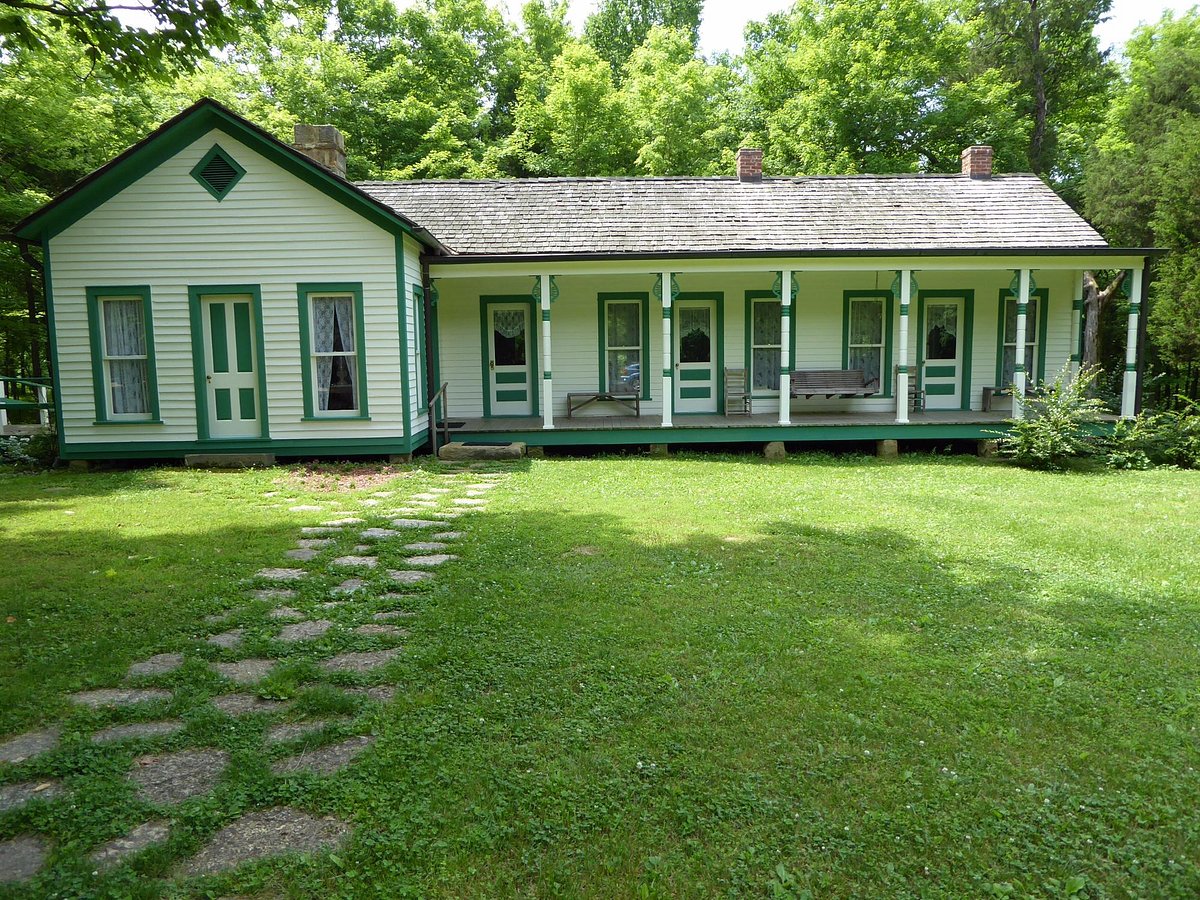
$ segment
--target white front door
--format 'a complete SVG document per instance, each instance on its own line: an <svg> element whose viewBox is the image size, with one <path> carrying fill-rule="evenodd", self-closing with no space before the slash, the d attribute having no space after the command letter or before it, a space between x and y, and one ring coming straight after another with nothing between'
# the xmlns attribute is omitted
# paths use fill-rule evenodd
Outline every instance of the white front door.
<svg viewBox="0 0 1200 900"><path fill-rule="evenodd" d="M202 328L206 410L209 436L213 438L259 437L262 433L260 417L262 399L259 395L258 366L262 363L257 359L253 299L248 295L219 295L200 297L200 315Z"/></svg>
<svg viewBox="0 0 1200 900"><path fill-rule="evenodd" d="M487 303L485 344L487 355L486 388L490 405L488 414L492 416L530 416L535 414L533 395L535 371L534 366L534 352L531 340L530 306L524 303L512 302Z"/></svg>
<svg viewBox="0 0 1200 900"><path fill-rule="evenodd" d="M922 375L927 409L960 409L962 400L964 300L955 298L925 301L922 329L923 343L923 368Z"/></svg>
<svg viewBox="0 0 1200 900"><path fill-rule="evenodd" d="M675 411L682 413L716 413L718 409L719 362L716 351L717 305L715 300L681 300L674 303Z"/></svg>

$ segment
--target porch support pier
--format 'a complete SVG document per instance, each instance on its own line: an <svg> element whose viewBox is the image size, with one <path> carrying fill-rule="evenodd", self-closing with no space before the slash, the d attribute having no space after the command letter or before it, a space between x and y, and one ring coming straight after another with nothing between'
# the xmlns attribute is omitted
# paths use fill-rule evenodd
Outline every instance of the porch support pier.
<svg viewBox="0 0 1200 900"><path fill-rule="evenodd" d="M1068 375L1068 380L1073 383L1078 376L1081 366L1081 334L1083 322L1084 296L1083 273L1077 273L1075 288L1076 296L1073 301L1071 323L1071 338Z"/></svg>
<svg viewBox="0 0 1200 900"><path fill-rule="evenodd" d="M899 332L897 354L899 362L897 366L896 405L896 423L906 425L909 421L909 375L908 368L909 314L911 296L912 270L900 270L900 307Z"/></svg>
<svg viewBox="0 0 1200 900"><path fill-rule="evenodd" d="M1143 292L1143 269L1135 267L1132 272L1131 286L1129 293L1126 357L1121 400L1121 418L1128 419L1136 416L1137 370L1138 366L1137 354L1138 344L1139 321Z"/></svg>
<svg viewBox="0 0 1200 900"><path fill-rule="evenodd" d="M792 292L791 288L793 273L791 269L784 269L781 273L781 323L780 374L779 425L790 425L790 374L791 370L790 349L790 329L792 314Z"/></svg>
<svg viewBox="0 0 1200 900"><path fill-rule="evenodd" d="M1030 292L1031 269L1019 269L1019 276L1015 344L1016 348L1014 369L1013 400L1013 419L1024 419L1024 402L1027 378L1025 368L1025 354L1027 327L1027 315Z"/></svg>
<svg viewBox="0 0 1200 900"><path fill-rule="evenodd" d="M547 274L540 274L540 299L542 326L543 367L543 391L542 396L543 418L543 429L554 430L553 413L552 365L551 342L551 276Z"/></svg>
<svg viewBox="0 0 1200 900"><path fill-rule="evenodd" d="M665 271L660 274L662 314L663 320L662 337L663 383L662 406L662 428L672 427L672 410L674 394L673 380L672 339L672 272Z"/></svg>

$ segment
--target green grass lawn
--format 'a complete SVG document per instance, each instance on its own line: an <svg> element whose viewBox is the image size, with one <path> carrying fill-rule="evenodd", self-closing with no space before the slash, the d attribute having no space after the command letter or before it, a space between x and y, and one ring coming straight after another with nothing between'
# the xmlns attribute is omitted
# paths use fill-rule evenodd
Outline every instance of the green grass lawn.
<svg viewBox="0 0 1200 900"><path fill-rule="evenodd" d="M187 736L149 746L223 746L237 762L218 793L176 809L171 842L105 877L92 878L84 854L150 815L120 783L134 750L72 742L28 775L66 777L76 799L0 816L0 840L33 829L53 836L58 850L40 887L88 895L407 896L714 897L1194 897L1200 894L1200 472L1044 475L968 459L797 458L775 465L748 456L534 460L492 490L489 509L462 518L460 554L420 596L392 704L347 707L299 652L269 689L313 708L348 712L379 739L358 764L331 778L273 779L257 755L262 723L191 712ZM118 684L129 664L154 652L195 647L204 615L245 606L245 578L293 546L300 526L330 517L287 507L332 498L350 506L380 485L332 492L287 472L203 473L164 469L117 473L0 477L0 737L66 716L68 738L124 715L70 710L67 691ZM155 882L238 812L283 802L349 819L357 827L353 843L333 857L265 863L207 882ZM219 691L200 666L190 664L167 680L185 707ZM434 465L399 470L388 490L417 493L437 481ZM265 628L261 603L238 620Z"/></svg>

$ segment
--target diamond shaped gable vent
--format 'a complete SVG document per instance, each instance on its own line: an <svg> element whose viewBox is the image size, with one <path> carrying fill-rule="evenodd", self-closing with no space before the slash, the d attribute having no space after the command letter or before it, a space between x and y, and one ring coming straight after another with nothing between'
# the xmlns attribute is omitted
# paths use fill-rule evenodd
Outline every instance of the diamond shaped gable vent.
<svg viewBox="0 0 1200 900"><path fill-rule="evenodd" d="M191 176L199 183L219 202L225 197L245 174L245 170L218 145L214 145L191 171Z"/></svg>

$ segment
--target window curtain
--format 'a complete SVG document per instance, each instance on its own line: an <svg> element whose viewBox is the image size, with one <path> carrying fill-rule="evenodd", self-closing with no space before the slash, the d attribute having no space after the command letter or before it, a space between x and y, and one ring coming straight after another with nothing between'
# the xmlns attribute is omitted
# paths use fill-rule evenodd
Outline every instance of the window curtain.
<svg viewBox="0 0 1200 900"><path fill-rule="evenodd" d="M524 311L516 309L495 310L493 314L494 330L504 338L511 339L523 336L525 328L525 315Z"/></svg>
<svg viewBox="0 0 1200 900"><path fill-rule="evenodd" d="M778 390L780 385L781 347L782 336L781 321L781 303L777 301L757 301L752 304L752 342L754 346L752 353L752 388L756 390Z"/></svg>
<svg viewBox="0 0 1200 900"><path fill-rule="evenodd" d="M348 385L350 397L357 397L357 366L349 364L350 359L322 354L345 353L354 355L356 349L353 319L353 299L349 297L314 297L312 304L312 322L314 353L318 354L316 360L318 407L321 411L329 411L331 391L336 386ZM337 375L335 386L335 371Z"/></svg>
<svg viewBox="0 0 1200 900"><path fill-rule="evenodd" d="M142 300L108 300L103 303L104 329L112 414L139 414L148 412L146 344Z"/></svg>

